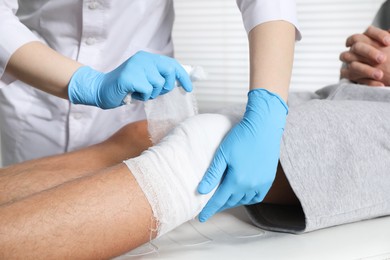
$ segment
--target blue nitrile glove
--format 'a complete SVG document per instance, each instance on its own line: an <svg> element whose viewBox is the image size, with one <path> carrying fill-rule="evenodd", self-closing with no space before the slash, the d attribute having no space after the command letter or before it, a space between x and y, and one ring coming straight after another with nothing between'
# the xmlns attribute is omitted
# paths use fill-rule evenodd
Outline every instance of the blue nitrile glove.
<svg viewBox="0 0 390 260"><path fill-rule="evenodd" d="M235 206L253 204L261 202L269 190L274 180L276 173L280 151L280 143L285 124L288 111L287 105L279 96L264 89L253 89L248 94L248 101L245 113L242 120L235 126L231 130L225 137L220 146L215 153L214 158L210 166L199 185L197 190L201 194L207 194L220 184L216 191L199 215L199 219L202 223L218 212Z"/></svg>
<svg viewBox="0 0 390 260"><path fill-rule="evenodd" d="M192 91L192 84L188 74L180 64L175 59L165 56L140 51L131 57L114 70L108 73L99 72L87 66L83 66L76 71L72 77L68 86L68 91L69 99L72 103L96 106L105 109L115 108L123 104L123 101L127 94L132 93L132 98L144 101L155 98L161 94L165 94L174 88L177 79L187 92Z"/></svg>

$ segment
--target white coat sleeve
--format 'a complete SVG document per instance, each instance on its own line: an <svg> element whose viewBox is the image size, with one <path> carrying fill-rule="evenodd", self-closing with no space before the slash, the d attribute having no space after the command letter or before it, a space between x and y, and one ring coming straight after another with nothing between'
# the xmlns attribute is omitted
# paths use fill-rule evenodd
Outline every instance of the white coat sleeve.
<svg viewBox="0 0 390 260"><path fill-rule="evenodd" d="M283 20L291 23L295 26L296 30L296 39L299 40L301 39L301 35L299 30L296 9L296 5L295 0L236 0L238 6L242 14L245 30L246 28L247 33L256 26L262 23L270 21Z"/></svg>
<svg viewBox="0 0 390 260"><path fill-rule="evenodd" d="M26 26L21 23L16 15L15 15L18 8L18 0L1 0L0 3L0 68L0 80L4 73L7 64L11 56L18 48L27 43L33 41L38 41L39 39L35 36L33 32L29 30Z"/></svg>

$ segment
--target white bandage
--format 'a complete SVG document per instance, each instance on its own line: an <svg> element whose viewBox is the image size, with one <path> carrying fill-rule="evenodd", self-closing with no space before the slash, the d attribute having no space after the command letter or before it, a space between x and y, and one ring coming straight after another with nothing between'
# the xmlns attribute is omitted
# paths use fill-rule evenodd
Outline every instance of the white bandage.
<svg viewBox="0 0 390 260"><path fill-rule="evenodd" d="M173 128L186 119L195 115L198 114L196 99L193 93L186 93L176 82L177 86L172 91L164 95L159 96L155 99L145 102L145 112L148 123L148 131L150 135L152 143L155 144L163 137L167 135ZM206 79L206 74L201 66L195 66L183 65L184 68L189 75L192 82Z"/></svg>
<svg viewBox="0 0 390 260"><path fill-rule="evenodd" d="M154 100L151 100L145 103L145 112L148 123L148 130L152 143L155 144L162 138L168 134L173 128L186 119L193 116L197 114L197 107L195 98L192 93L186 93L180 88L176 88L169 93L161 96Z"/></svg>
<svg viewBox="0 0 390 260"><path fill-rule="evenodd" d="M157 143L162 137L166 136L168 132L185 119L195 115L198 113L196 101L193 93L187 93L180 86L178 82L176 82L176 87L167 94L158 96L156 99L151 99L144 103L146 117L148 121L148 130L153 144ZM207 75L201 66L182 65L183 67L190 77L191 81L194 82L206 79ZM131 94L128 94L124 101L125 104L131 104Z"/></svg>
<svg viewBox="0 0 390 260"><path fill-rule="evenodd" d="M197 186L205 173L210 163L217 148L225 135L230 129L234 123L230 117L224 115L212 114L202 114L190 118L184 121L172 131L157 144L146 151L136 158L130 159L125 162L139 184L150 204L155 218L158 224L158 237L183 223L195 217L205 205L214 192L207 195L201 195L197 193Z"/></svg>

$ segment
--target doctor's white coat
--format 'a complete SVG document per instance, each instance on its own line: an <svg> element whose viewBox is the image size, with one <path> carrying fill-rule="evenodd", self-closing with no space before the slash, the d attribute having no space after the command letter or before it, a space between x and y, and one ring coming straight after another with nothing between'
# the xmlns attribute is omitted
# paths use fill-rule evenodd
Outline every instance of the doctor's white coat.
<svg viewBox="0 0 390 260"><path fill-rule="evenodd" d="M6 165L26 160L70 151L100 142L111 135L125 124L145 118L142 102L105 111L93 107L69 104L69 101L52 96L12 78L4 72L10 56L21 46L32 41L41 41L60 53L98 70L106 72L115 68L137 51L142 50L172 56L173 48L171 33L174 20L173 0L0 0L0 126L2 141L3 164ZM297 25L294 0L236 0L242 14L245 27L248 32L256 25L270 20L285 20Z"/></svg>

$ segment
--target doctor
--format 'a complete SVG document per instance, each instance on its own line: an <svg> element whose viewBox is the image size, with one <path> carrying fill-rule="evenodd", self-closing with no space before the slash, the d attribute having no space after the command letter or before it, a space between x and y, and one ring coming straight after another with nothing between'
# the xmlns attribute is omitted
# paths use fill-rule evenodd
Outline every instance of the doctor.
<svg viewBox="0 0 390 260"><path fill-rule="evenodd" d="M70 151L102 141L125 124L145 118L142 101L129 106L121 106L123 98L130 92L135 99L143 101L168 92L172 89L176 78L186 91L191 91L192 87L187 75L177 61L166 56L173 56L171 33L174 19L173 0L136 0L130 1L108 0L18 0L1 0L0 5L0 71L2 90L0 96L0 124L3 142L3 161L6 165L34 158ZM288 109L286 103L292 65L295 40L300 37L296 30L295 4L293 0L237 0L249 38L250 52L250 82L246 112L242 120L226 137L217 151L214 159L197 190L204 195L219 185L218 189L200 215L200 220L205 221L216 212L233 206L260 202L269 190L274 179L279 156L280 142Z"/></svg>

